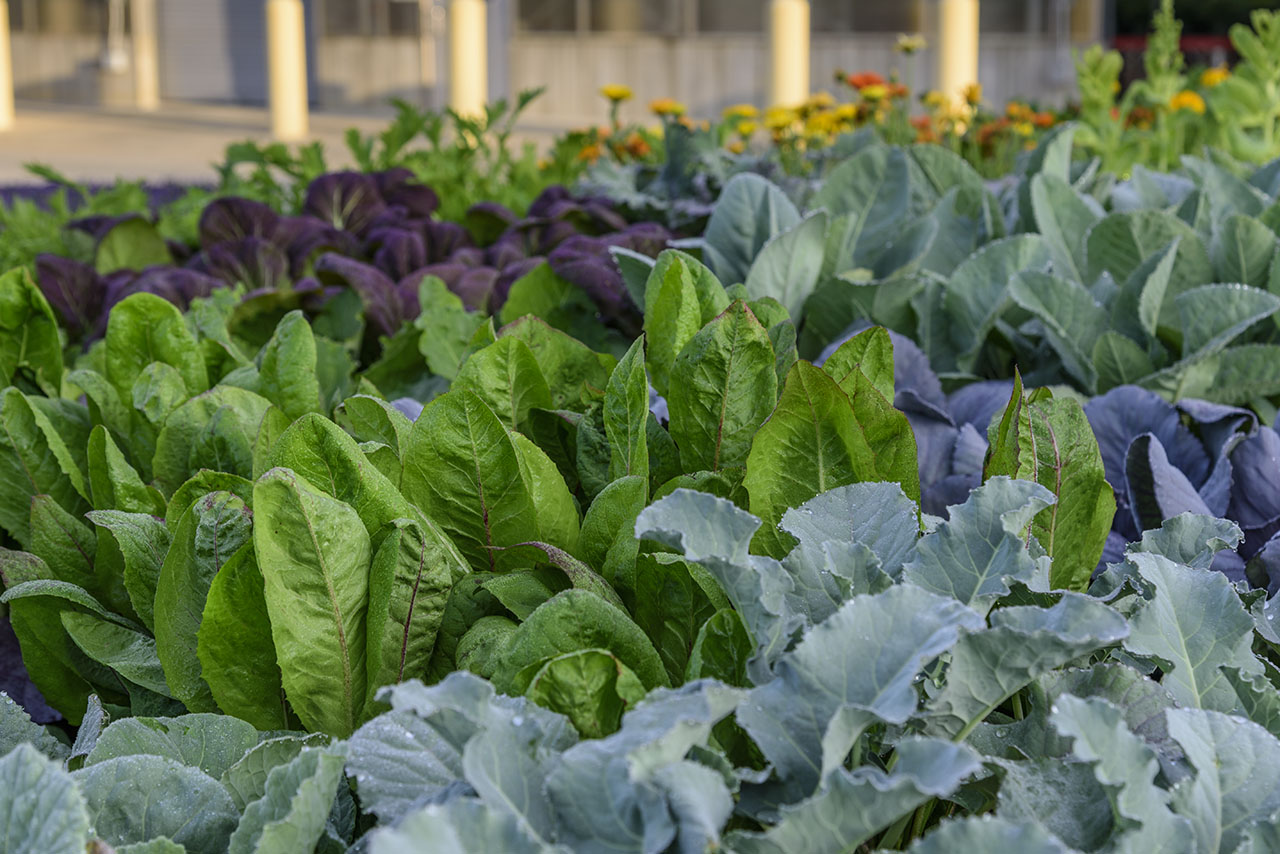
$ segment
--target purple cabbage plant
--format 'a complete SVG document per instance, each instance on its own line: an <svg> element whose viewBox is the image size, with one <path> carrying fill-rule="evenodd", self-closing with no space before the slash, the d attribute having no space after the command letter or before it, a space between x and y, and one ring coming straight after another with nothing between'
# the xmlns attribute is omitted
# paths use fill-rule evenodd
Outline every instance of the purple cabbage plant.
<svg viewBox="0 0 1280 854"><path fill-rule="evenodd" d="M608 251L613 245L656 256L672 235L655 223L629 224L606 199L576 197L563 187L549 187L533 202L525 218L494 202L480 202L470 209L465 226L433 219L440 198L404 168L378 173L337 172L320 176L309 185L299 214L286 216L259 202L233 197L212 201L201 214L197 247L163 243L153 231L121 236L121 226L146 222L138 217L91 217L71 224L98 241L94 265L52 255L40 255L35 266L38 284L73 340L88 343L104 334L110 307L134 292L153 292L186 309L194 299L209 296L217 287L244 286L246 301L292 291L302 300L289 305L316 312L345 288L360 296L369 333L389 337L419 314L418 286L425 276L438 276L471 310L497 314L513 283L544 262L591 298L601 321L633 337L643 322Z"/></svg>
<svg viewBox="0 0 1280 854"><path fill-rule="evenodd" d="M1097 439L1108 482L1115 491L1117 511L1099 567L1121 560L1126 544L1139 540L1142 534L1183 513L1225 518L1238 525L1244 537L1236 549L1219 551L1213 566L1233 579L1268 589L1270 596L1280 590L1280 431L1264 424L1250 410L1192 399L1172 404L1148 390L1126 384L1085 402L1083 408ZM916 435L923 511L945 517L949 506L961 504L982 481L989 423L1007 406L1014 385L1010 379L975 382L947 394L924 353L912 340L891 331L895 358L895 406L907 416ZM825 350L820 362L843 342L843 338Z"/></svg>

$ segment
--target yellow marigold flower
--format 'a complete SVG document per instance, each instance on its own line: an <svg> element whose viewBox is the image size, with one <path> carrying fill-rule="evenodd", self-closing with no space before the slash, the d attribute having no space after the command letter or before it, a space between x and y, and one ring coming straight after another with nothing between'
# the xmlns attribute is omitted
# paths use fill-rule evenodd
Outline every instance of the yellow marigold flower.
<svg viewBox="0 0 1280 854"><path fill-rule="evenodd" d="M948 105L949 100L943 92L936 90L930 90L923 95L921 101L928 107L935 109L939 109Z"/></svg>
<svg viewBox="0 0 1280 854"><path fill-rule="evenodd" d="M874 84L863 87L860 91L861 96L869 101L878 101L884 99L888 94L888 89L885 85Z"/></svg>
<svg viewBox="0 0 1280 854"><path fill-rule="evenodd" d="M966 103L972 106L976 106L982 101L982 87L980 83L972 83L965 86L963 93L963 97Z"/></svg>
<svg viewBox="0 0 1280 854"><path fill-rule="evenodd" d="M1028 121L1018 121L1013 126L1015 133L1024 137L1029 137L1033 135L1034 131L1034 127L1032 123Z"/></svg>
<svg viewBox="0 0 1280 854"><path fill-rule="evenodd" d="M821 91L811 95L806 104L808 108L817 110L829 108L835 104L835 99L829 92Z"/></svg>
<svg viewBox="0 0 1280 854"><path fill-rule="evenodd" d="M740 119L753 119L759 116L759 110L752 104L743 103L727 107L722 113L722 117L727 120Z"/></svg>
<svg viewBox="0 0 1280 854"><path fill-rule="evenodd" d="M836 120L834 113L830 112L820 112L812 115L807 119L805 127L806 133L813 135L829 135L833 130Z"/></svg>
<svg viewBox="0 0 1280 854"><path fill-rule="evenodd" d="M794 109L785 107L770 107L766 113L764 122L766 127L772 130L780 130L788 127L795 123L797 119L797 114Z"/></svg>
<svg viewBox="0 0 1280 854"><path fill-rule="evenodd" d="M835 114L837 118L843 121L852 121L856 120L859 114L858 105L850 103L845 103L839 105L835 110Z"/></svg>
<svg viewBox="0 0 1280 854"><path fill-rule="evenodd" d="M1202 96L1191 90L1183 90L1172 97L1169 102L1170 111L1177 112L1183 110L1188 110L1198 115L1204 114L1206 110L1206 105Z"/></svg>
<svg viewBox="0 0 1280 854"><path fill-rule="evenodd" d="M1231 76L1230 70L1225 66L1217 66L1207 69L1201 76L1201 83L1208 88L1213 88L1221 84Z"/></svg>
<svg viewBox="0 0 1280 854"><path fill-rule="evenodd" d="M688 108L682 103L671 98L661 98L651 102L649 106L650 110L656 115L663 117L678 117L684 115Z"/></svg>
<svg viewBox="0 0 1280 854"><path fill-rule="evenodd" d="M745 150L745 143L739 139L730 141L726 146L729 151L734 154L742 154Z"/></svg>
<svg viewBox="0 0 1280 854"><path fill-rule="evenodd" d="M612 103L620 103L632 99L633 93L630 87L619 84L606 84L600 88L599 93Z"/></svg>
<svg viewBox="0 0 1280 854"><path fill-rule="evenodd" d="M907 55L911 55L925 49L927 45L925 38L920 34L907 34L903 33L898 35L895 45L895 50L900 53Z"/></svg>
<svg viewBox="0 0 1280 854"><path fill-rule="evenodd" d="M759 126L757 122L753 121L741 121L736 127L736 133L743 137L749 137L755 133Z"/></svg>

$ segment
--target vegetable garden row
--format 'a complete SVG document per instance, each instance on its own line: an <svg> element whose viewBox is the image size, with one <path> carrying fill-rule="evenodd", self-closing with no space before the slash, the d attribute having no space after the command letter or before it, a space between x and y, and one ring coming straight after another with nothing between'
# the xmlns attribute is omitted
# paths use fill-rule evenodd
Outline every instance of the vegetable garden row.
<svg viewBox="0 0 1280 854"><path fill-rule="evenodd" d="M1047 131L1009 174L990 181L955 151L865 128L809 155L807 172L779 169L779 155L708 155L676 120L667 121L662 164L599 162L576 191L528 184L502 202L433 191L404 149L408 110L352 172L312 173L277 150L242 155L258 165L143 216L143 188L79 189L81 218L63 196L18 210L29 227L0 231L0 253L15 263L0 279L0 703L0 841L18 852L373 852L1237 852L1280 851L1280 518L1280 160L1253 166L1209 148L1171 170L1110 171L1069 122ZM520 171L500 142L494 168Z"/></svg>

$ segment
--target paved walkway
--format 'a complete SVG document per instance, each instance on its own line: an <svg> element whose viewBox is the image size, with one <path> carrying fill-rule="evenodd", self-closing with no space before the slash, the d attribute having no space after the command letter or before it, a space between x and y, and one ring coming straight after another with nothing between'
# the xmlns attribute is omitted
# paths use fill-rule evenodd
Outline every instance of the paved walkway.
<svg viewBox="0 0 1280 854"><path fill-rule="evenodd" d="M131 111L19 101L15 128L0 135L0 184L30 183L37 180L23 169L23 164L33 161L49 165L78 181L104 182L119 178L159 181L214 181L215 175L211 164L222 161L226 145L247 139L269 141L269 118L266 110L232 106L167 102L158 113L147 114ZM352 125L369 134L385 127L392 113L377 115L312 114L313 137L323 143L331 166L338 167L351 163L342 135Z"/></svg>

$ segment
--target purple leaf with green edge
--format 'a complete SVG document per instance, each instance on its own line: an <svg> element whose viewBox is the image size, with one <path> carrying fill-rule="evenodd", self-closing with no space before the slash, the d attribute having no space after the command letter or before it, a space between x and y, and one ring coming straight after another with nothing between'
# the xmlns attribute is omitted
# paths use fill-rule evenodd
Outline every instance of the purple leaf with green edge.
<svg viewBox="0 0 1280 854"><path fill-rule="evenodd" d="M412 171L403 167L399 167L374 174L377 190L387 204L402 209L406 215L416 218L430 218L440 206L439 197L432 188L420 182Z"/></svg>
<svg viewBox="0 0 1280 854"><path fill-rule="evenodd" d="M572 195L568 188L561 185L552 185L545 188L529 205L528 214L529 218L540 217L553 217L558 205L572 200Z"/></svg>
<svg viewBox="0 0 1280 854"><path fill-rule="evenodd" d="M617 266L608 250L608 244L598 239L582 236L575 236L566 241L549 254L548 263L558 275L580 288L590 297L606 320L613 322L624 334L633 337L639 334L643 323L639 307L632 300Z"/></svg>
<svg viewBox="0 0 1280 854"><path fill-rule="evenodd" d="M103 309L106 295L101 278L91 266L71 259L49 254L39 254L36 259L36 281L44 297L58 314L71 338L78 338L95 330L99 324L99 316Z"/></svg>
<svg viewBox="0 0 1280 854"><path fill-rule="evenodd" d="M337 229L310 216L281 217L274 234L274 242L286 252L289 260L290 274L297 279L306 272L311 261L326 251L347 255L356 255L359 251L359 240L352 234Z"/></svg>
<svg viewBox="0 0 1280 854"><path fill-rule="evenodd" d="M242 284L247 290L264 289L280 289L289 282L289 260L282 250L269 240L250 236L239 241L215 245L195 257L188 267L217 278L231 286Z"/></svg>
<svg viewBox="0 0 1280 854"><path fill-rule="evenodd" d="M303 206L303 212L339 229L361 236L386 208L386 203L379 192L377 180L371 175L348 171L324 174L315 179L308 185Z"/></svg>
<svg viewBox="0 0 1280 854"><path fill-rule="evenodd" d="M508 551L516 549L536 549L554 566L563 572L574 588L587 590L597 595L624 612L627 610L621 599L610 584L589 566L562 549L546 543L531 541L516 544L506 547L492 547L499 550Z"/></svg>
<svg viewBox="0 0 1280 854"><path fill-rule="evenodd" d="M264 203L242 198L231 197L212 200L202 212L198 227L200 245L205 249L224 243L235 242L252 237L270 239L276 237L281 218L270 206Z"/></svg>
<svg viewBox="0 0 1280 854"><path fill-rule="evenodd" d="M582 234L573 223L566 221L554 220L546 222L527 223L523 225L527 233L533 247L537 254L549 254L566 242L574 238L580 238L591 239L591 236Z"/></svg>
<svg viewBox="0 0 1280 854"><path fill-rule="evenodd" d="M475 268L487 266L485 259L485 254L484 250L474 247L467 246L458 248L452 252L448 260L452 263L457 263L469 268Z"/></svg>
<svg viewBox="0 0 1280 854"><path fill-rule="evenodd" d="M497 279L498 274L495 269L484 267L466 269L449 287L456 294L463 300L464 306L472 311L488 311L490 297Z"/></svg>
<svg viewBox="0 0 1280 854"><path fill-rule="evenodd" d="M423 226L423 235L426 243L428 260L432 263L440 263L450 259L452 255L460 249L473 247L473 242L465 229L455 223L435 221L430 221Z"/></svg>
<svg viewBox="0 0 1280 854"><path fill-rule="evenodd" d="M469 208L464 216L464 223L467 230L478 244L486 246L493 245L504 232L519 221L519 216L502 204L495 202L480 202Z"/></svg>
<svg viewBox="0 0 1280 854"><path fill-rule="evenodd" d="M402 279L427 264L427 256L425 242L420 233L402 228L380 228L370 233L366 245L372 249L373 264L394 279Z"/></svg>
<svg viewBox="0 0 1280 854"><path fill-rule="evenodd" d="M502 239L485 249L485 260L488 265L501 269L509 265L522 262L529 257L528 251L519 236L514 234L507 238Z"/></svg>
<svg viewBox="0 0 1280 854"><path fill-rule="evenodd" d="M365 307L366 317L371 327L377 334L391 336L409 319L407 307L401 289L378 268L334 253L326 253L315 264L316 273L322 282L345 285L359 294Z"/></svg>
<svg viewBox="0 0 1280 854"><path fill-rule="evenodd" d="M448 262L446 263L432 264L413 272L404 280L420 283L429 277L438 278L451 291L465 273L472 268L464 264Z"/></svg>
<svg viewBox="0 0 1280 854"><path fill-rule="evenodd" d="M132 283L133 292L142 292L155 294L173 303L184 311L190 308L192 300L210 296L214 290L224 286L223 282L213 277L195 270L176 267L158 266L142 271Z"/></svg>

